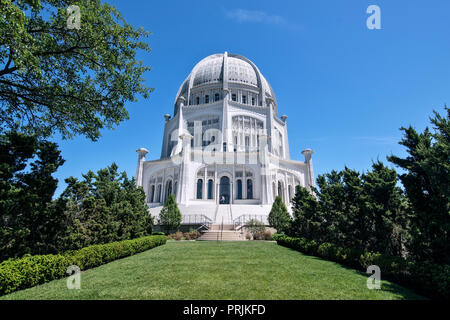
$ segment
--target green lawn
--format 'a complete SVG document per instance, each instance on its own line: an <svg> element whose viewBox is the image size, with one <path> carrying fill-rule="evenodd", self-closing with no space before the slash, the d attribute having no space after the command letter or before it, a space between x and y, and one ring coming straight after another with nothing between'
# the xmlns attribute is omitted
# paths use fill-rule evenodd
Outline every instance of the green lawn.
<svg viewBox="0 0 450 320"><path fill-rule="evenodd" d="M421 297L404 288L386 281L382 281L381 290L368 290L366 286L367 275L331 262L297 252L270 242L249 241L245 242L179 242L169 241L166 245L86 271L81 274L81 290L69 290L66 286L66 279L57 280L42 285L5 296L0 299L420 299Z"/></svg>

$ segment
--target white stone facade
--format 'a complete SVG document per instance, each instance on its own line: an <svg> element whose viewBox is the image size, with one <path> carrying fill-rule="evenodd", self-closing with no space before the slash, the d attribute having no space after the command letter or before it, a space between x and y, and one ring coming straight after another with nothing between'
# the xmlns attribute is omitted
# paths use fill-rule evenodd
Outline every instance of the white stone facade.
<svg viewBox="0 0 450 320"><path fill-rule="evenodd" d="M308 188L315 185L311 156L313 151L309 149L304 150L305 162L290 160L286 116L278 117L277 101L271 87L254 63L242 56L225 53L208 56L197 64L181 86L175 100L173 117L166 113L163 143L160 160L146 160L147 149L138 149L138 162L136 176L137 185L144 188L151 214L158 215L160 209L170 193L174 193L183 216L184 222L197 220L193 215L201 215L212 223L235 223L240 220L256 215L265 222L275 197L279 194L288 207L298 184Z"/></svg>

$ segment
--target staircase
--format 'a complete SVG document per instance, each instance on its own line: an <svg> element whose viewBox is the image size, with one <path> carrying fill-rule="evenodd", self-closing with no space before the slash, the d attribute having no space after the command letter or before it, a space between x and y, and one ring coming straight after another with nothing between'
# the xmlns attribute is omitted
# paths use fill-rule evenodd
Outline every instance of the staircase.
<svg viewBox="0 0 450 320"><path fill-rule="evenodd" d="M234 229L234 224L213 224L210 229L203 233L203 235L196 240L219 241L244 241L246 240L244 235Z"/></svg>
<svg viewBox="0 0 450 320"><path fill-rule="evenodd" d="M215 217L213 223L218 224L233 224L233 218L231 212L231 205L217 205L217 207Z"/></svg>
<svg viewBox="0 0 450 320"><path fill-rule="evenodd" d="M235 230L233 222L233 218L231 209L231 205L217 205L215 213L215 217L214 221L209 230L205 231L201 237L197 240L220 241L242 241L246 240L245 235Z"/></svg>

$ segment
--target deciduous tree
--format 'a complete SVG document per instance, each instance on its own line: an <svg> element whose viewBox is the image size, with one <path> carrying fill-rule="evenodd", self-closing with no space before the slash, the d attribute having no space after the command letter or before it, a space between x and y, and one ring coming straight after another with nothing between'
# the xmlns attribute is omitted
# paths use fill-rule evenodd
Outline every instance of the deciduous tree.
<svg viewBox="0 0 450 320"><path fill-rule="evenodd" d="M65 138L80 134L94 140L98 139L101 128L112 128L128 118L128 113L124 106L127 101L136 101L138 94L146 98L151 90L144 85L144 73L151 69L136 58L138 50L150 51L148 44L142 40L150 34L141 28L136 29L127 23L116 9L110 5L97 0L0 0L0 130L8 130L14 128L43 137L58 133ZM72 18L66 8L74 4L80 8L80 29L68 28L68 20Z"/></svg>

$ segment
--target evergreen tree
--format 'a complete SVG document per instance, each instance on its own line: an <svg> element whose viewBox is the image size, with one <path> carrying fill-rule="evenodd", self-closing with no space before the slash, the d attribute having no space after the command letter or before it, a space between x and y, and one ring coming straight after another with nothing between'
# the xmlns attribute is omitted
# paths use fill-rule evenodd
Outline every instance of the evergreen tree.
<svg viewBox="0 0 450 320"><path fill-rule="evenodd" d="M37 254L55 251L57 238L64 226L64 218L52 207L52 198L57 186L57 180L51 175L64 163L56 144L43 140L38 140L37 137L15 132L9 132L0 136L0 260L9 257L21 256L27 253Z"/></svg>
<svg viewBox="0 0 450 320"><path fill-rule="evenodd" d="M175 195L171 194L168 198L163 207L160 213L159 218L159 223L166 231L166 233L170 233L170 232L178 229L180 225L182 220L182 216L180 211L177 205Z"/></svg>
<svg viewBox="0 0 450 320"><path fill-rule="evenodd" d="M430 120L434 128L434 133L427 128L420 134L413 127L401 128L405 135L399 143L407 148L408 156L404 158L393 155L387 159L406 171L400 177L411 205L412 212L411 223L411 242L408 247L408 251L414 259L441 263L450 264L450 240L449 236L450 224L450 109L445 106L446 116L442 116L434 110L434 115Z"/></svg>
<svg viewBox="0 0 450 320"><path fill-rule="evenodd" d="M402 256L403 246L407 239L406 226L408 217L406 204L403 192L401 188L397 186L398 179L396 171L385 166L382 162L379 161L372 164L372 170L362 175L363 185L363 191L362 206L361 210L366 218L367 222L366 228L369 236L364 244L365 249L384 253L396 256Z"/></svg>
<svg viewBox="0 0 450 320"><path fill-rule="evenodd" d="M278 233L285 233L289 230L291 222L291 218L287 209L280 196L276 196L274 203L268 217L269 224L276 229Z"/></svg>
<svg viewBox="0 0 450 320"><path fill-rule="evenodd" d="M72 177L66 179L67 187L58 200L59 206L65 213L67 228L64 238L61 243L61 250L81 248L93 244L98 244L135 238L151 234L153 226L153 219L150 215L145 200L145 194L142 188L136 188L134 179L128 179L125 172L119 173L117 165L113 163L112 165L95 173L91 171L83 175L83 181Z"/></svg>
<svg viewBox="0 0 450 320"><path fill-rule="evenodd" d="M319 211L318 210L318 203L315 197L305 188L301 186L297 186L295 195L292 201L293 217L293 221L291 225L291 229L289 233L294 236L303 237L311 239L318 239L320 226L323 220Z"/></svg>

